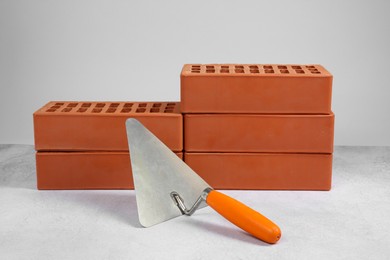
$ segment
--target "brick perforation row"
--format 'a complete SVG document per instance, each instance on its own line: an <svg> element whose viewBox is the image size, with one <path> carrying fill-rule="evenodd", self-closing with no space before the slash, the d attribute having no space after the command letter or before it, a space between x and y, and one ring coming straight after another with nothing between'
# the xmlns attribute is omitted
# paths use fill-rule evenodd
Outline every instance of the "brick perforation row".
<svg viewBox="0 0 390 260"><path fill-rule="evenodd" d="M74 112L82 114L83 113L91 113L95 114L104 113L108 114L117 113L173 113L176 105L176 103L166 103L160 102L153 103L117 102L77 102L56 102L49 105L45 112L53 113L54 112L58 112L65 113Z"/></svg>
<svg viewBox="0 0 390 260"><path fill-rule="evenodd" d="M227 73L236 74L322 74L315 65L191 65L190 72L194 74L201 73L208 73L212 74L214 73L229 74Z"/></svg>

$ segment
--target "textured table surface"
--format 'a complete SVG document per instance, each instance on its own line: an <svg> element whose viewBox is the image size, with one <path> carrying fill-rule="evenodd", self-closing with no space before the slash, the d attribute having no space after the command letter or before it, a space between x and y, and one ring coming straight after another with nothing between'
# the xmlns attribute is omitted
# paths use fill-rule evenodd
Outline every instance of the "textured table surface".
<svg viewBox="0 0 390 260"><path fill-rule="evenodd" d="M334 155L333 186L331 192L300 191L226 191L225 193L238 199L272 219L281 227L283 234L282 238L277 245L268 245L250 236L226 221L209 207L200 210L190 217L183 216L150 228L142 228L138 222L134 191L110 190L74 191L37 191L36 186L34 150L32 145L0 145L0 259L261 259L390 259L390 147L336 147Z"/></svg>

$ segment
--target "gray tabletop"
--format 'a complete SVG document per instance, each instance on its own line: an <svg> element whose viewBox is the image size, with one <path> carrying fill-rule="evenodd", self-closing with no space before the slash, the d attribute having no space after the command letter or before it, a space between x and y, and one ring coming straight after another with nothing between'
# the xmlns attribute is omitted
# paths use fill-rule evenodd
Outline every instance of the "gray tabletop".
<svg viewBox="0 0 390 260"><path fill-rule="evenodd" d="M333 187L330 192L307 191L223 191L269 217L281 227L283 234L282 238L277 245L268 245L248 235L225 220L209 207L200 210L190 217L183 216L149 228L142 228L138 222L134 191L123 190L57 191L40 191L36 190L35 162L33 146L23 145L0 145L0 259L213 259L390 259L390 147L336 147L334 157Z"/></svg>

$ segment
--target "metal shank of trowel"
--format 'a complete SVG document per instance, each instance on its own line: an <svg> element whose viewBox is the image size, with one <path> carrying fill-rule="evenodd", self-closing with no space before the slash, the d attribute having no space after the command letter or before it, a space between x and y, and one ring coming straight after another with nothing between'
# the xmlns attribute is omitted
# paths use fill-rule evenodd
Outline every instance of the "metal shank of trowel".
<svg viewBox="0 0 390 260"><path fill-rule="evenodd" d="M191 216L198 208L202 201L206 201L208 194L214 189L208 188L206 188L201 194L192 207L189 209L185 206L184 201L178 193L174 191L170 193L171 197L178 207L184 216L185 215Z"/></svg>

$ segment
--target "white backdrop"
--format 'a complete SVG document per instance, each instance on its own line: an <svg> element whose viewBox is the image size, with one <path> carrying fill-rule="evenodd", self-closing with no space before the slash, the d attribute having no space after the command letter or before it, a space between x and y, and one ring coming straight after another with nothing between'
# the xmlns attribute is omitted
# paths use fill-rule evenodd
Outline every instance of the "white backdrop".
<svg viewBox="0 0 390 260"><path fill-rule="evenodd" d="M390 1L341 1L337 0L319 1L300 0L290 1L142 1L114 0L100 1L94 0L58 1L0 0L0 143L33 143L32 113L46 102L52 100L133 100L146 101L179 100L179 74L183 63L320 63L334 74L333 97L333 109L336 115L335 145L390 145L390 89L389 79L390 39Z"/></svg>

